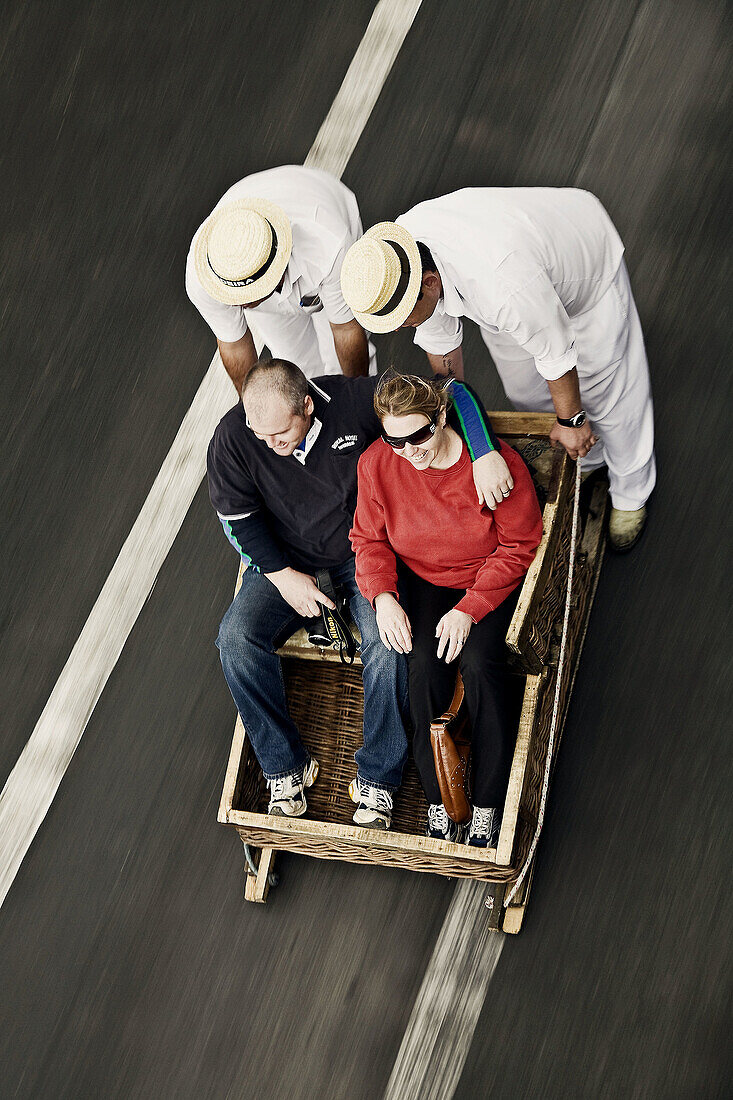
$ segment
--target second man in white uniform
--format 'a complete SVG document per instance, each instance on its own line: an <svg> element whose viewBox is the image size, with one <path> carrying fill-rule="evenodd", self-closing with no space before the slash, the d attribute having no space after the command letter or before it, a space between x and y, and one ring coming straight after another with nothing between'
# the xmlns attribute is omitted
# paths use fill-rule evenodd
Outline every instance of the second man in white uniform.
<svg viewBox="0 0 733 1100"><path fill-rule="evenodd" d="M655 483L652 397L642 331L623 258L624 247L600 200L585 190L551 188L482 188L462 190L418 205L392 223L376 225L348 253L342 269L342 290L357 319L374 333L403 327L415 327L415 342L424 349L434 370L463 376L462 318L475 321L496 365L509 400L517 409L555 411L558 419L551 436L587 467L607 463L613 509L610 526L611 540L618 549L629 549L641 534L646 518L646 503Z"/></svg>
<svg viewBox="0 0 733 1100"><path fill-rule="evenodd" d="M231 186L193 237L186 264L186 287L188 295L216 336L222 360L239 393L242 381L266 343L273 356L295 362L308 377L324 374L367 375L376 371L375 355L364 331L343 299L340 284L340 269L347 250L363 233L355 195L333 176L319 170L297 166L283 166L251 175Z"/></svg>

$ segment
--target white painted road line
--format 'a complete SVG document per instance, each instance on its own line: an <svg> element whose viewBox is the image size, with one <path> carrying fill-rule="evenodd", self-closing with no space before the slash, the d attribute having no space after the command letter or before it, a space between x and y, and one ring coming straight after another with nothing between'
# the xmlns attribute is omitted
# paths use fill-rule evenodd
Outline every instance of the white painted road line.
<svg viewBox="0 0 733 1100"><path fill-rule="evenodd" d="M505 937L504 933L490 932L484 900L487 884L463 879L457 885L418 995L384 1096L384 1100L451 1100L460 1079L491 978L498 963Z"/></svg>
<svg viewBox="0 0 733 1100"><path fill-rule="evenodd" d="M305 161L306 165L324 169L339 177L343 173L376 102L386 79L423 0L382 0L377 6L340 89Z"/></svg>
<svg viewBox="0 0 733 1100"><path fill-rule="evenodd" d="M234 402L234 392L217 354L213 359L141 511L113 567L36 726L0 795L0 907L37 832L43 821L109 677L178 532L205 472L206 447L217 423ZM380 0L306 163L340 176L356 145L404 39L420 6L421 0Z"/></svg>

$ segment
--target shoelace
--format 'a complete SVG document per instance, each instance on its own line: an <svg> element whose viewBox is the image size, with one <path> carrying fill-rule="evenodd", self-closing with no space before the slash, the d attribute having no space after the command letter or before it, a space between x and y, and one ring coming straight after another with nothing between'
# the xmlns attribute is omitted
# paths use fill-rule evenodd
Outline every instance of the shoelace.
<svg viewBox="0 0 733 1100"><path fill-rule="evenodd" d="M378 809L388 813L391 812L393 803L389 792L380 788L369 785L359 781L358 788L360 800L368 801Z"/></svg>
<svg viewBox="0 0 733 1100"><path fill-rule="evenodd" d="M283 776L268 781L268 785L271 790L271 797L272 801L278 801L296 796L298 793L296 781L293 776ZM286 789L286 784L290 784L290 789Z"/></svg>
<svg viewBox="0 0 733 1100"><path fill-rule="evenodd" d="M493 808L484 808L474 807L471 825L471 833L475 835L479 834L487 834L493 825L494 812Z"/></svg>
<svg viewBox="0 0 733 1100"><path fill-rule="evenodd" d="M443 805L430 805L428 812L428 825L431 830L437 829L444 833L448 831L448 818L447 813Z"/></svg>

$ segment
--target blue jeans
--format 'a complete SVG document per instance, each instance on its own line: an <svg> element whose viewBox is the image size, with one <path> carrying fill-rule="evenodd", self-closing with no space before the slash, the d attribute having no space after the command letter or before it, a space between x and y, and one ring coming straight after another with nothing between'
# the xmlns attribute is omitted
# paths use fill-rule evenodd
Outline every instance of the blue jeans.
<svg viewBox="0 0 733 1100"><path fill-rule="evenodd" d="M265 576L250 568L244 573L241 588L221 622L217 639L224 675L266 780L295 774L310 758L288 711L281 662L275 651L305 621L282 597L276 587ZM364 695L363 745L355 754L359 778L372 785L392 791L399 787L407 754L407 739L402 716L408 714L406 658L386 649L380 639L372 606L359 592L354 578L355 562L353 558L329 570L334 583L343 587L348 596L351 613L361 633Z"/></svg>

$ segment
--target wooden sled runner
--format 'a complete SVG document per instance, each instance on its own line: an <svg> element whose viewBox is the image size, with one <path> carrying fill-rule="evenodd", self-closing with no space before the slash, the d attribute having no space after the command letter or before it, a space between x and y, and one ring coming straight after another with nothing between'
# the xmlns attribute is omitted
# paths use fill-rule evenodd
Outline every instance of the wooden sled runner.
<svg viewBox="0 0 733 1100"><path fill-rule="evenodd" d="M556 684L559 643L566 591L575 482L574 465L562 450L553 451L548 438L555 418L550 414L490 413L496 432L522 454L532 473L543 510L543 537L523 586L507 636L513 667L524 680L523 704L497 849L479 849L425 837L427 807L412 759L408 762L402 787L395 795L392 828L384 833L354 826L348 787L356 772L354 753L361 743L363 697L360 664L344 668L337 653L312 647L301 630L282 649L290 711L306 745L320 763L319 780L307 791L308 811L303 818L271 817L266 812L268 799L265 783L241 722L237 721L217 820L236 829L246 849L245 899L263 903L276 879L273 869L275 852L283 849L319 858L388 866L487 882L490 928L515 933L520 930L531 884L532 867L508 906L504 905L530 851L538 816ZM608 498L605 481L597 481L584 511L576 558L571 613L555 743L554 763L602 563Z"/></svg>

